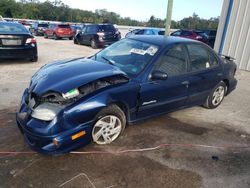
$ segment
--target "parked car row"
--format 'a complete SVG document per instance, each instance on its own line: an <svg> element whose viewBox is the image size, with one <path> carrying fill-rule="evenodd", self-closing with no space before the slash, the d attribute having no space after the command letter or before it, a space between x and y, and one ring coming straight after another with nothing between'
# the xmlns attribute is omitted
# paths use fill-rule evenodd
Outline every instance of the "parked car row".
<svg viewBox="0 0 250 188"><path fill-rule="evenodd" d="M35 22L31 23L21 19L20 23L8 22L1 22L0 27L0 47L7 49L1 53L0 57L6 58L14 56L17 58L25 57L32 61L37 61L38 58L37 53L37 47L36 40L32 35L39 36L44 36L44 38L51 38L56 40L64 38L67 38L74 41L74 44L91 46L94 49L107 46L113 44L121 39L121 34L118 29L115 28L113 24L108 23L96 24L86 24L76 25L78 24L72 25L65 23L61 23ZM172 36L186 38L195 40L200 41L204 43L213 47L215 39L216 34L216 30L178 30L170 34ZM165 30L154 28L145 28L141 29L137 29L131 30L125 36L125 38L129 38L138 35L164 35ZM26 25L30 25L29 29ZM29 39L26 42L25 39Z"/></svg>

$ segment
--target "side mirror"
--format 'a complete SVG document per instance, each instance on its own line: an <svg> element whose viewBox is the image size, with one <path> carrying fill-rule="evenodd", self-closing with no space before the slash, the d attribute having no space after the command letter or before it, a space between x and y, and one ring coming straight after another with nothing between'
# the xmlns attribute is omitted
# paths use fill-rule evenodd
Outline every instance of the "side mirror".
<svg viewBox="0 0 250 188"><path fill-rule="evenodd" d="M154 80L166 80L168 77L167 73L161 71L155 70L157 71L153 71L151 75L151 79Z"/></svg>

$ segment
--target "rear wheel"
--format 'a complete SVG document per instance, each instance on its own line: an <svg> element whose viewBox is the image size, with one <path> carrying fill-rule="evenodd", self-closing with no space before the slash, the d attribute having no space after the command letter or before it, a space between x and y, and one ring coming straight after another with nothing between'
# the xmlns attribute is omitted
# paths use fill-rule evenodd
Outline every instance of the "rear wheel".
<svg viewBox="0 0 250 188"><path fill-rule="evenodd" d="M48 36L45 32L44 34L44 38L47 39L48 37Z"/></svg>
<svg viewBox="0 0 250 188"><path fill-rule="evenodd" d="M205 104L204 105L206 108L213 109L219 106L223 100L227 90L227 86L226 85L222 80L212 91L209 95Z"/></svg>
<svg viewBox="0 0 250 188"><path fill-rule="evenodd" d="M91 41L91 46L93 49L97 49L98 46L97 45L95 40L93 38Z"/></svg>
<svg viewBox="0 0 250 188"><path fill-rule="evenodd" d="M73 37L69 37L69 40L73 40Z"/></svg>
<svg viewBox="0 0 250 188"><path fill-rule="evenodd" d="M102 145L108 144L112 142L118 138L121 135L125 128L126 122L126 118L124 113L119 107L115 105L112 105L102 110L101 111L97 116L96 121L93 127L92 132L92 138L95 143Z"/></svg>

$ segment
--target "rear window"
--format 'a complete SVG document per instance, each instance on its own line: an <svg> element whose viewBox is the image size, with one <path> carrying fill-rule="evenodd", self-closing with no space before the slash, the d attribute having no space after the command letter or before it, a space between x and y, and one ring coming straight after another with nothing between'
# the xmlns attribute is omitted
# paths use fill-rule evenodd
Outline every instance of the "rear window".
<svg viewBox="0 0 250 188"><path fill-rule="evenodd" d="M192 32L188 31L182 31L181 35L184 36L192 36Z"/></svg>
<svg viewBox="0 0 250 188"><path fill-rule="evenodd" d="M115 31L115 27L112 25L100 25L98 26L99 30L100 31Z"/></svg>
<svg viewBox="0 0 250 188"><path fill-rule="evenodd" d="M204 32L196 32L197 35L208 38L208 35Z"/></svg>
<svg viewBox="0 0 250 188"><path fill-rule="evenodd" d="M38 24L38 27L48 27L48 24Z"/></svg>
<svg viewBox="0 0 250 188"><path fill-rule="evenodd" d="M71 28L70 25L58 25L59 28Z"/></svg>
<svg viewBox="0 0 250 188"><path fill-rule="evenodd" d="M14 24L4 23L0 23L0 32L1 34L5 34L20 33L28 33L28 31L23 25L19 24Z"/></svg>

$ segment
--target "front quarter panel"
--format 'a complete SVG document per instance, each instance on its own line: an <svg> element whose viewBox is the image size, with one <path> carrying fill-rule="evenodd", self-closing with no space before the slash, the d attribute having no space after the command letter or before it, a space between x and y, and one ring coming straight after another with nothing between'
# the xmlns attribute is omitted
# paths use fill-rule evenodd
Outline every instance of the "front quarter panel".
<svg viewBox="0 0 250 188"><path fill-rule="evenodd" d="M69 129L73 127L78 126L87 122L93 122L100 111L104 108L111 104L122 104L125 109L123 109L127 115L129 119L134 117L137 105L138 100L139 84L133 82L129 82L129 83L114 87L103 91L88 97L88 99L84 98L81 99L67 107L65 109L62 115L65 121L64 129Z"/></svg>

